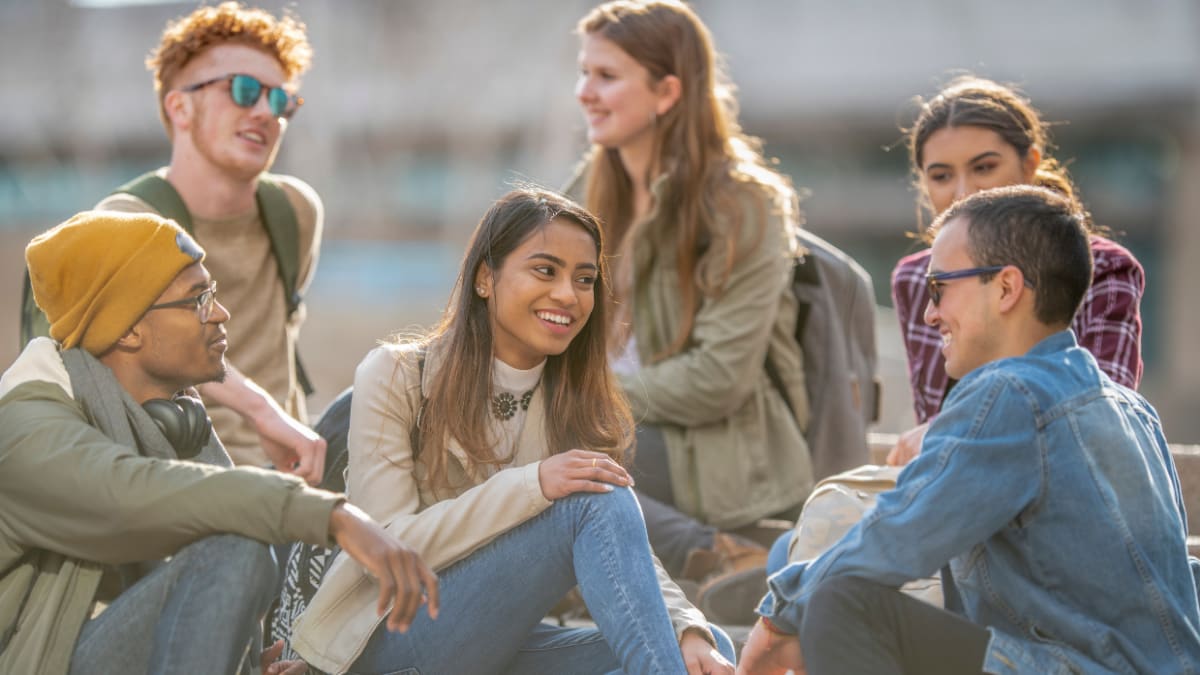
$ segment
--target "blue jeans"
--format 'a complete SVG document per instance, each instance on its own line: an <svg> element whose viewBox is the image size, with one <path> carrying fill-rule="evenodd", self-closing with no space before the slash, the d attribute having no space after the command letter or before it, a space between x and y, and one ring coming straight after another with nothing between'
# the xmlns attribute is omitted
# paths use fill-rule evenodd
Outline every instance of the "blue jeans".
<svg viewBox="0 0 1200 675"><path fill-rule="evenodd" d="M406 633L390 633L381 623L350 670L355 673L418 675L440 673L551 673L570 675L613 673L685 673L685 668L653 566L646 531L636 499L631 489L616 489L610 493L580 493L556 501L542 513L501 536L439 574L441 606L436 622L422 610ZM598 628L567 628L541 623L551 608L577 583ZM726 656L732 660L733 648L723 634Z"/></svg>
<svg viewBox="0 0 1200 675"><path fill-rule="evenodd" d="M121 594L102 614L84 624L72 655L71 673L177 673L225 675L236 672L247 655L257 664L260 649L256 626L274 596L277 568L269 546L237 535L218 535L199 540L181 549L175 556Z"/></svg>

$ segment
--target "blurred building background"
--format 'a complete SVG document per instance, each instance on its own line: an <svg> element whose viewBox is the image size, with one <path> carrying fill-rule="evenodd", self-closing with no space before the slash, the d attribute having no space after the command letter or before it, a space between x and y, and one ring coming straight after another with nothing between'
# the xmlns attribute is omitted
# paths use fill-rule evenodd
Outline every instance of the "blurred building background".
<svg viewBox="0 0 1200 675"><path fill-rule="evenodd" d="M1148 285L1144 305L1145 394L1160 408L1171 441L1200 442L1200 313L1192 296L1200 283L1200 75L1200 6L1193 0L906 0L902 2L809 0L699 0L693 5L712 30L740 91L743 124L811 195L804 204L809 227L857 257L874 276L887 381L884 432L911 425L904 363L888 290L889 270L901 255L915 249L916 215L900 128L912 120L914 95L932 92L954 72L965 70L1021 85L1054 126L1058 157L1067 160L1089 207L1146 266ZM577 0L300 0L285 4L305 21L317 56L301 90L307 101L289 129L276 169L311 182L326 201L326 240L313 289L301 348L320 389L310 407L317 410L352 379L353 366L378 338L435 322L447 297L466 238L491 200L519 180L561 187L585 147L583 123L572 95L578 44L572 26L594 3ZM15 358L23 246L32 235L95 203L114 187L145 170L166 164L169 150L143 60L168 20L191 11L195 3L88 0L0 0L0 339L0 365ZM278 11L285 3L263 0L260 5Z"/></svg>

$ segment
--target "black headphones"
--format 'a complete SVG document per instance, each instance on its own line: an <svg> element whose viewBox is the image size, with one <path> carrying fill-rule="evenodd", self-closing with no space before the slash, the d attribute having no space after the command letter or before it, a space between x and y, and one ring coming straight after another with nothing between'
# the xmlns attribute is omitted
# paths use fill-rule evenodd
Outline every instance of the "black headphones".
<svg viewBox="0 0 1200 675"><path fill-rule="evenodd" d="M151 399L144 402L143 407L173 447L179 459L189 460L198 455L208 442L212 433L212 423L200 399L184 395L179 395L171 399Z"/></svg>

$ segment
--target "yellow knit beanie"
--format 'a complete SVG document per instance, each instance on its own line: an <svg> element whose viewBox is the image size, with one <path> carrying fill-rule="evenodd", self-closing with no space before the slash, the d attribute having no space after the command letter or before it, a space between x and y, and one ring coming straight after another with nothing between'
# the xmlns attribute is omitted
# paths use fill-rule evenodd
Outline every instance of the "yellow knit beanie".
<svg viewBox="0 0 1200 675"><path fill-rule="evenodd" d="M77 214L65 222L34 238L26 249L26 260L30 274L34 300L50 321L50 335L66 349L79 346L96 356L105 352L134 325L183 269L204 259L204 252L195 241L174 222L154 214L90 211Z"/></svg>

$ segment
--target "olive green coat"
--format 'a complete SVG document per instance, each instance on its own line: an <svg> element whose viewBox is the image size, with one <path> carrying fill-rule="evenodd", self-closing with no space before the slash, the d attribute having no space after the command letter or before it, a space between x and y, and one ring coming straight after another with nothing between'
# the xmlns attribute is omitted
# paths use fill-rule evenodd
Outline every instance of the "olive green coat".
<svg viewBox="0 0 1200 675"><path fill-rule="evenodd" d="M687 343L681 352L655 362L654 356L669 347L683 319L676 260L676 224L667 210L657 206L648 218L628 230L633 257L632 330L641 366L636 373L619 376L638 422L658 426L665 438L676 506L693 517L724 529L742 526L802 504L813 484L811 462L801 426L807 426L808 410L801 349L794 337L798 303L790 288L797 222L792 193L753 183L738 186L741 226L733 269L718 295L701 298ZM777 366L795 410L794 414L764 371L768 352ZM671 204L664 176L652 185L656 205ZM718 214L717 227L730 227L734 214ZM585 181L579 176L569 189L579 198Z"/></svg>

